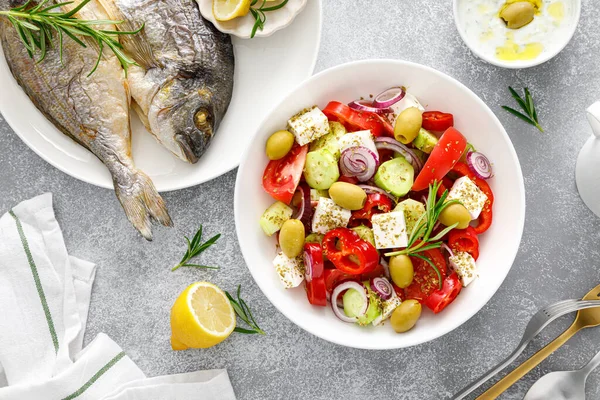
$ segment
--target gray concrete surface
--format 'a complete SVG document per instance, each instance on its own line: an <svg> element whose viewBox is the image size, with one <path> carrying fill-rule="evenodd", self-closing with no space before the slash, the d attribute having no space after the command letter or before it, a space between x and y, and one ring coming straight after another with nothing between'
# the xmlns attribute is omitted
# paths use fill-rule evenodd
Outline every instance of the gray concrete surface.
<svg viewBox="0 0 600 400"><path fill-rule="evenodd" d="M71 254L96 262L99 268L91 306L86 343L102 331L113 337L149 376L213 368L228 368L238 399L440 399L450 395L503 358L517 344L527 321L538 308L563 298L579 297L600 282L600 219L594 217L578 197L574 180L575 159L590 131L584 119L584 109L600 97L600 30L597 25L600 3L594 0L584 0L582 19L573 41L556 59L534 69L513 71L496 68L476 58L462 42L453 24L451 0L378 0L368 1L324 0L324 29L316 71L353 60L369 58L398 58L426 64L457 78L482 97L504 124L515 146L523 168L527 198L527 216L521 248L510 274L496 295L475 317L453 332L433 342L405 350L377 352L348 349L317 339L292 324L267 301L247 271L236 239L233 220L233 194L235 171L202 186L165 194L176 229L155 229L155 242L147 243L129 226L113 193L81 182L55 169L29 150L0 117L0 209L5 210L20 201L50 190L55 194L55 208ZM227 341L211 349L174 352L169 347L169 310L175 298L188 284L198 280L209 280L229 291L242 284L243 293L268 335L263 337L234 334ZM533 382L549 371L581 367L600 347L600 327L579 334L506 393L502 399L521 399ZM184 250L183 234L192 234L201 222L208 234L222 232L222 241L205 253L202 261L220 264L220 272L185 270L169 272ZM529 87L535 97L541 121L547 132L542 134L500 109L500 105L512 103L506 86ZM567 317L554 324L525 352L530 355L571 323ZM587 383L588 398L600 399L600 372L594 372Z"/></svg>

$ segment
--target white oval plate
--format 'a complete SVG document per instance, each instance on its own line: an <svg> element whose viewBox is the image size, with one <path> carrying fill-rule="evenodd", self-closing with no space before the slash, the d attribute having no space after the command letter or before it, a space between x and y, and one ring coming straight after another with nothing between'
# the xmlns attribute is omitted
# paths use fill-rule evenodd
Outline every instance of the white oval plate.
<svg viewBox="0 0 600 400"><path fill-rule="evenodd" d="M413 346L439 337L458 327L479 311L499 288L510 269L517 253L524 225L525 211L525 192L520 164L510 139L495 115L472 91L456 80L431 68L408 62L385 60L368 60L346 64L326 70L312 77L287 96L268 116L260 127L242 159L237 177L234 206L237 235L244 258L253 277L270 302L293 322L310 333L329 341L345 346L368 349L389 349ZM323 108L330 100L346 102L404 84L429 110L440 110L454 114L456 126L477 149L487 155L493 163L496 176L488 181L494 193L494 223L488 231L480 237L479 278L469 285L447 309L436 316L426 308L414 329L402 334L396 334L388 323L381 327L363 328L357 325L344 323L335 317L330 307L316 307L309 304L303 287L287 290L282 286L272 264L276 251L275 238L265 236L257 222L265 209L275 201L261 188L262 175L268 160L264 152L264 145L271 132L284 128L289 117L305 107L316 104Z"/></svg>
<svg viewBox="0 0 600 400"><path fill-rule="evenodd" d="M136 165L151 177L159 191L175 190L201 184L236 168L255 130L271 108L299 83L312 74L317 58L321 33L321 0L312 0L291 26L270 37L245 40L233 37L236 64L233 96L228 110L209 148L197 164L191 165L179 160L154 140L132 111L132 151ZM4 54L0 50L0 111L11 127L29 147L45 160L62 171L80 180L105 188L113 188L112 180L105 166L92 154L59 131L39 112L14 79L5 61Z"/></svg>
<svg viewBox="0 0 600 400"><path fill-rule="evenodd" d="M256 19L249 13L243 17L235 18L234 20L221 22L215 19L212 10L213 0L197 0L201 12L204 18L210 21L222 32L227 33L242 38L249 39ZM280 9L270 12L265 13L267 21L264 25L264 29L256 31L255 37L267 37L271 35L275 32L288 26L305 7L308 0L288 0L288 3ZM266 6L279 4L277 2L273 3L269 2ZM263 0L259 0L258 4L262 4Z"/></svg>

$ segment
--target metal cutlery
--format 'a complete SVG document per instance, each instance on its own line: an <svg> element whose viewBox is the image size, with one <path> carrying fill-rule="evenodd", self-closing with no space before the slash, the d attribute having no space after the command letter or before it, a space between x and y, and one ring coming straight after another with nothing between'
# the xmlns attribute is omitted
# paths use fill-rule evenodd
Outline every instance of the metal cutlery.
<svg viewBox="0 0 600 400"><path fill-rule="evenodd" d="M600 308L591 308L578 311L575 319L571 326L555 339L524 362L483 393L478 399L494 399L505 391L560 347L579 331L586 328L600 326ZM584 296L582 300L600 300L600 285L598 285Z"/></svg>
<svg viewBox="0 0 600 400"><path fill-rule="evenodd" d="M542 309L533 316L526 328L523 337L515 350L508 357L458 393L451 399L457 400L464 398L516 359L523 351L531 341L538 334L550 323L560 317L571 312L594 307L600 307L600 300L580 300L572 299L558 302Z"/></svg>

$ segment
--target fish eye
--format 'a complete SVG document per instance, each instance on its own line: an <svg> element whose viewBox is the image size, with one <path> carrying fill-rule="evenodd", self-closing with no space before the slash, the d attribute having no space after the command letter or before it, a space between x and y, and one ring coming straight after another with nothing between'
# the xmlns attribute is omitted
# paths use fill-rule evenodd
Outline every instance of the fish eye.
<svg viewBox="0 0 600 400"><path fill-rule="evenodd" d="M210 125L210 116L207 110L203 109L199 109L194 115L194 123L197 128L201 130L206 129L208 125L209 127Z"/></svg>

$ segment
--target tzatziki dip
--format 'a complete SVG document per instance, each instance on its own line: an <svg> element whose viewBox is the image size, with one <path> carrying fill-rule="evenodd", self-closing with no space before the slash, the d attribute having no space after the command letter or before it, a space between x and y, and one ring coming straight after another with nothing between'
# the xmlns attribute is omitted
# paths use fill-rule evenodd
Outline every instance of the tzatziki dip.
<svg viewBox="0 0 600 400"><path fill-rule="evenodd" d="M486 58L493 59L506 64L535 60L551 53L556 53L565 43L565 37L569 37L569 31L572 27L572 4L574 0L458 0L458 7L459 29L463 30L463 36L470 46Z"/></svg>

